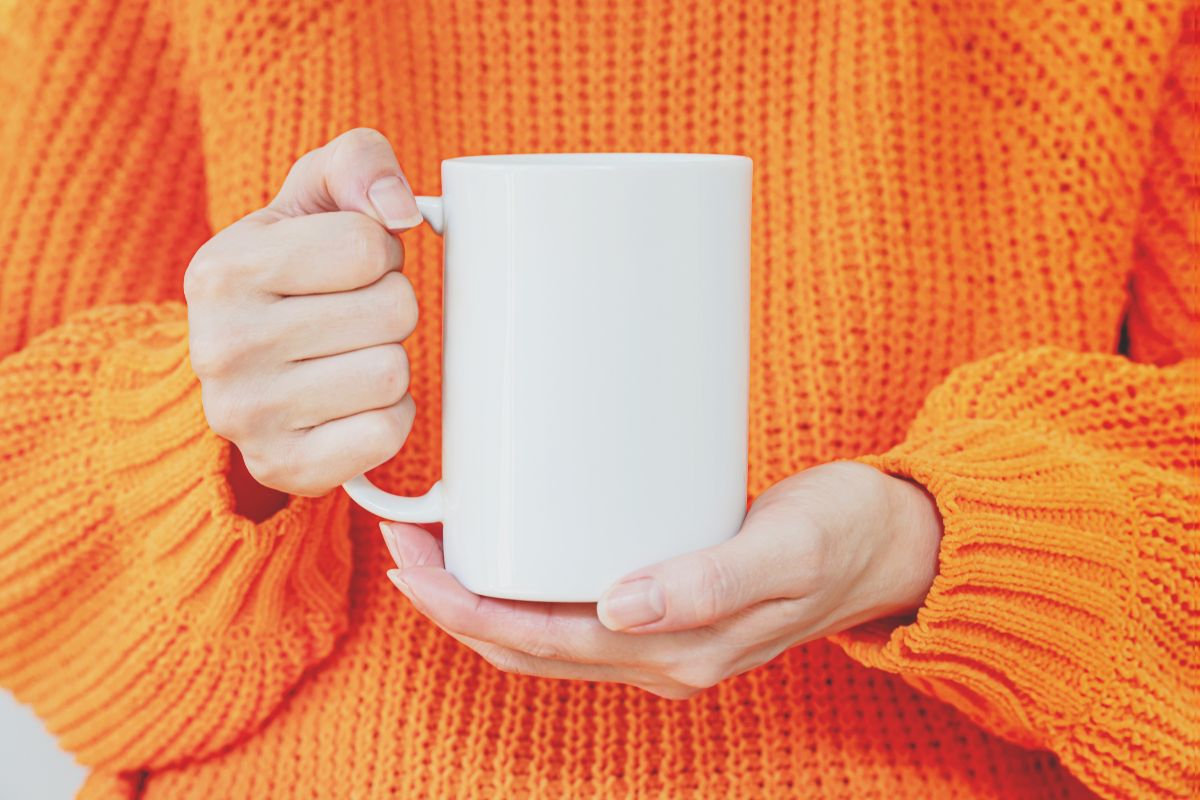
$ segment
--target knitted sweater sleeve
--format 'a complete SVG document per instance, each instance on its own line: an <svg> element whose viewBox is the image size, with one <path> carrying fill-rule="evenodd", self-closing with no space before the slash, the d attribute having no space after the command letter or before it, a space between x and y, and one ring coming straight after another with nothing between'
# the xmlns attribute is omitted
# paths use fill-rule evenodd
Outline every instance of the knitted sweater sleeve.
<svg viewBox="0 0 1200 800"><path fill-rule="evenodd" d="M217 751L252 730L275 709L306 668L330 652L347 619L350 562L347 502L339 491L321 499L291 498L286 508L258 525L236 514L226 471L232 447L209 430L202 413L199 387L188 363L185 312L179 302L138 302L178 296L184 263L208 232L205 225L203 165L194 111L166 12L149 2L81 3L58 0L0 7L0 235L0 684L35 709L63 746L81 761L111 772L152 768Z"/></svg>
<svg viewBox="0 0 1200 800"><path fill-rule="evenodd" d="M1089 787L1107 797L1195 797L1200 782L1200 628L1196 590L1200 576L1200 476L1197 471L1200 392L1196 171L1196 58L1191 57L1189 80L1178 69L1167 82L1164 107L1155 131L1131 277L1132 301L1127 323L1131 360L1116 355L1084 354L1051 348L1005 353L960 368L932 393L901 444L867 462L925 485L936 500L945 524L938 576L914 620L874 622L835 637L851 656L865 664L898 673L914 686L955 706L992 731L1029 746L1052 749Z"/></svg>
<svg viewBox="0 0 1200 800"><path fill-rule="evenodd" d="M330 652L345 624L350 563L347 502L340 492L321 499L291 498L288 507L258 525L236 514L226 473L231 445L210 432L201 409L199 388L188 363L184 308L169 303L108 307L87 312L39 336L24 349L0 361L0 593L0 683L33 707L64 746L83 762L112 769L152 768L213 752L256 726L273 710L307 667Z"/></svg>

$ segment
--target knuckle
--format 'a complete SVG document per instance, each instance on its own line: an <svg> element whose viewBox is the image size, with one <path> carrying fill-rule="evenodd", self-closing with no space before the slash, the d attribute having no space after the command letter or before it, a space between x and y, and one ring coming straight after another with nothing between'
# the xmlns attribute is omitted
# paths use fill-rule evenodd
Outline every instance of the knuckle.
<svg viewBox="0 0 1200 800"><path fill-rule="evenodd" d="M382 288L387 306L383 311L385 318L394 321L397 339L407 338L415 329L418 317L418 306L413 287L410 280L400 272L391 271L381 279Z"/></svg>
<svg viewBox="0 0 1200 800"><path fill-rule="evenodd" d="M697 591L691 594L697 621L703 625L721 618L725 609L737 604L740 589L738 583L725 561L711 551L700 551L696 556Z"/></svg>
<svg viewBox="0 0 1200 800"><path fill-rule="evenodd" d="M269 204L267 208L275 208L293 215L303 213L299 207L295 205L294 199L287 190L288 186L294 182L303 178L307 172L311 170L314 162L323 157L323 147L318 147L304 153L293 162L284 181L284 185Z"/></svg>
<svg viewBox="0 0 1200 800"><path fill-rule="evenodd" d="M409 434L411 426L411 420L405 418L398 414L387 414L388 420L383 441L383 459L385 460L395 455L403 446Z"/></svg>
<svg viewBox="0 0 1200 800"><path fill-rule="evenodd" d="M399 451L407 438L411 425L411 419L393 409L388 409L377 416L378 422L378 433L372 437L368 447L368 456L372 467L389 459Z"/></svg>
<svg viewBox="0 0 1200 800"><path fill-rule="evenodd" d="M289 174L297 172L307 167L313 161L320 158L322 149L321 147L317 147L306 152L299 157L292 165Z"/></svg>
<svg viewBox="0 0 1200 800"><path fill-rule="evenodd" d="M374 372L374 376L379 383L381 398L386 406L390 406L399 402L407 392L410 380L409 369L409 361L405 349L400 345L380 345L380 364Z"/></svg>
<svg viewBox="0 0 1200 800"><path fill-rule="evenodd" d="M196 252L185 271L183 282L184 299L190 304L212 298L225 296L231 291L234 280L233 269L225 260L217 256L209 246L203 246Z"/></svg>
<svg viewBox="0 0 1200 800"><path fill-rule="evenodd" d="M206 420L213 431L224 438L236 441L247 430L245 407L245 402L238 398L237 394L220 386L214 386L211 382L207 385L202 385L201 398Z"/></svg>
<svg viewBox="0 0 1200 800"><path fill-rule="evenodd" d="M243 358L253 351L252 333L242 335L237 330L238 326L226 320L220 327L204 326L189 333L188 357L194 372L202 380L208 380L228 378L236 372Z"/></svg>
<svg viewBox="0 0 1200 800"><path fill-rule="evenodd" d="M208 335L200 333L197 329L193 328L189 336L189 344L188 357L193 371L202 381L223 375L227 372L230 366L230 357L226 349Z"/></svg>
<svg viewBox="0 0 1200 800"><path fill-rule="evenodd" d="M354 262L363 273L364 278L378 274L379 269L389 264L391 247L390 234L378 223L364 215L351 212L347 215L346 233L350 250L354 255Z"/></svg>
<svg viewBox="0 0 1200 800"><path fill-rule="evenodd" d="M339 144L353 150L363 150L372 149L382 146L390 147L390 142L380 131L369 127L357 127L347 131L335 139Z"/></svg>

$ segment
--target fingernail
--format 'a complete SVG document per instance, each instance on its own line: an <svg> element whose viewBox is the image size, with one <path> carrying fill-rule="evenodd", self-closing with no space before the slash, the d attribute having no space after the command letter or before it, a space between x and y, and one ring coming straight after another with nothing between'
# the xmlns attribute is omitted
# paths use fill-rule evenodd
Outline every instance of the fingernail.
<svg viewBox="0 0 1200 800"><path fill-rule="evenodd" d="M405 230L419 225L423 219L412 194L400 176L389 176L376 180L368 190L368 197L389 230Z"/></svg>
<svg viewBox="0 0 1200 800"><path fill-rule="evenodd" d="M395 536L387 522L380 522L379 526L386 546L391 556L399 569L404 569L406 565L401 557L396 541Z"/></svg>
<svg viewBox="0 0 1200 800"><path fill-rule="evenodd" d="M387 571L386 575L396 587L407 596L411 595L411 590L408 584L401 578L401 569L393 569Z"/></svg>
<svg viewBox="0 0 1200 800"><path fill-rule="evenodd" d="M649 624L660 620L665 614L665 599L661 586L653 577L644 577L618 584L608 591L601 599L598 606L598 614L603 624L613 630L621 630Z"/></svg>

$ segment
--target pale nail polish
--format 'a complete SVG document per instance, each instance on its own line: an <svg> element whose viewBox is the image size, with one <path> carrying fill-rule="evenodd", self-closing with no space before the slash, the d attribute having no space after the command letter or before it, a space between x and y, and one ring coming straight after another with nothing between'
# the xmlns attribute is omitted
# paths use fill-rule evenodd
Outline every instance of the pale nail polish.
<svg viewBox="0 0 1200 800"><path fill-rule="evenodd" d="M375 181L368 190L368 197L389 230L405 230L419 225L423 219L412 194L400 176L388 176Z"/></svg>
<svg viewBox="0 0 1200 800"><path fill-rule="evenodd" d="M644 577L615 585L602 597L598 606L598 614L602 622L611 629L620 630L642 626L658 621L665 615L665 598L662 588L654 578Z"/></svg>

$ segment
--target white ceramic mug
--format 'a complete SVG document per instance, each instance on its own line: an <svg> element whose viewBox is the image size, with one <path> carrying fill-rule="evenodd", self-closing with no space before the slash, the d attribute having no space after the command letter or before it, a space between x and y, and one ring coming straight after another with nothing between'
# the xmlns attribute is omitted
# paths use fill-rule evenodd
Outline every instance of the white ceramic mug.
<svg viewBox="0 0 1200 800"><path fill-rule="evenodd" d="M360 475L343 486L355 501L383 518L412 522L442 521L446 568L471 591L488 596L550 601L595 601L610 584L632 570L725 540L738 531L746 509L751 159L739 156L673 154L544 154L465 157L442 162L443 196L417 198L426 222L445 237L444 264L442 478L422 497L388 495Z"/></svg>

